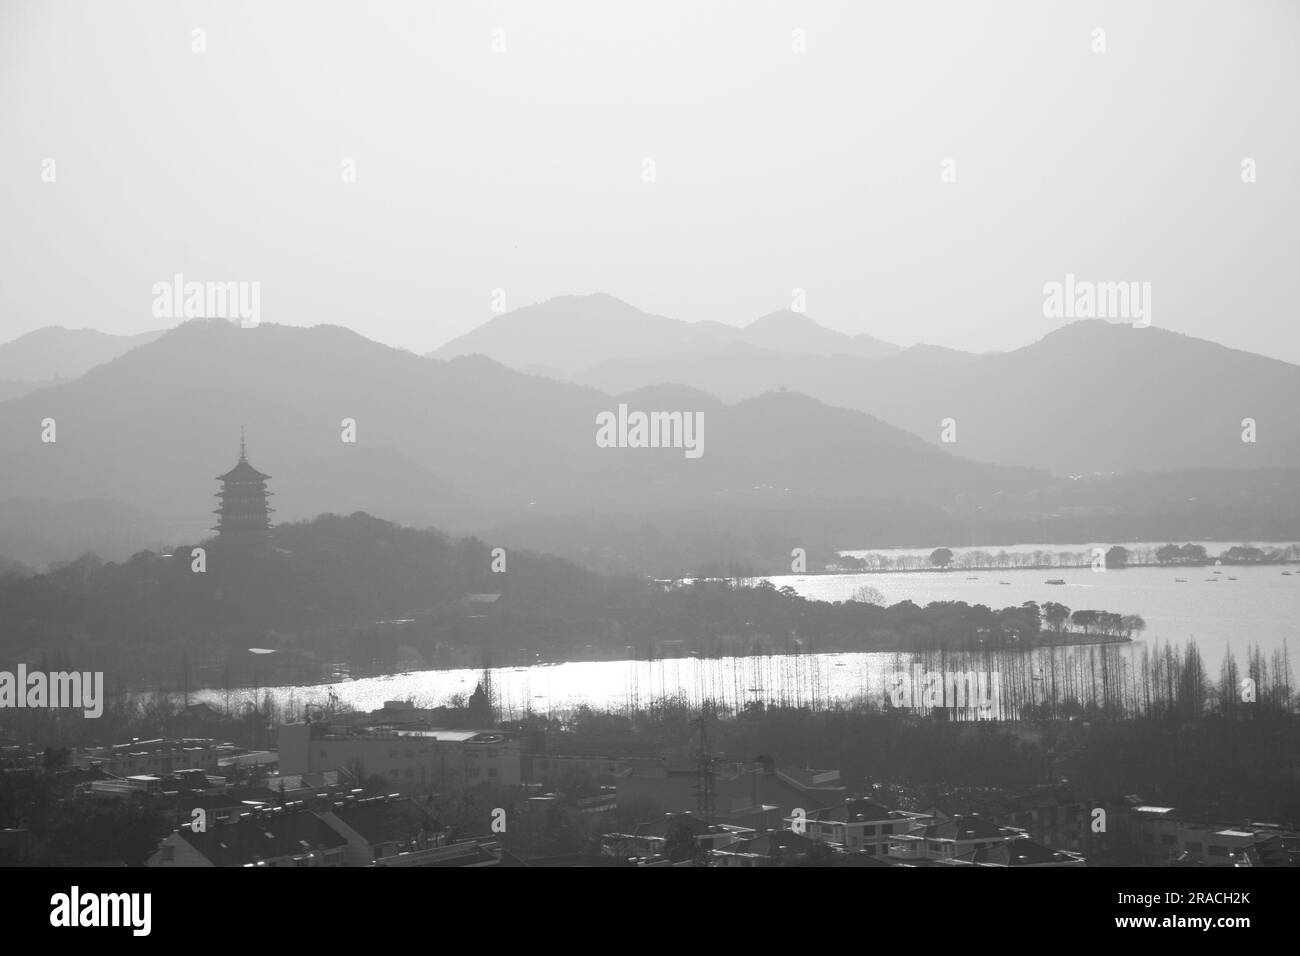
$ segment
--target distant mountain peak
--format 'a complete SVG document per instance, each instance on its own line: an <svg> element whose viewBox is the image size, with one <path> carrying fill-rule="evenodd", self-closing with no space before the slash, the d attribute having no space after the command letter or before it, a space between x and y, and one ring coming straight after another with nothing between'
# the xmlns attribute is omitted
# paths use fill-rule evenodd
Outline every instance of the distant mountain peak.
<svg viewBox="0 0 1300 956"><path fill-rule="evenodd" d="M545 301L551 302L571 300L582 300L615 303L621 306L632 307L629 303L610 293L603 291L597 291L588 293L576 293L562 294Z"/></svg>
<svg viewBox="0 0 1300 956"><path fill-rule="evenodd" d="M541 371L566 380L607 361L679 354L699 354L730 346L749 345L784 354L812 354L875 357L897 353L899 348L866 335L851 336L825 327L806 315L789 310L776 310L739 327L714 321L688 322L646 312L607 292L560 295L498 315L428 355L441 360L472 353L482 353L511 368Z"/></svg>
<svg viewBox="0 0 1300 956"><path fill-rule="evenodd" d="M741 328L741 338L745 343L776 351L795 354L842 355L863 358L876 358L899 353L900 347L877 339L867 334L849 335L824 326L806 314L787 309L767 313Z"/></svg>
<svg viewBox="0 0 1300 956"><path fill-rule="evenodd" d="M767 313L747 323L741 328L750 329L770 326L787 325L824 327L806 314L787 309L782 309Z"/></svg>
<svg viewBox="0 0 1300 956"><path fill-rule="evenodd" d="M71 329L63 326L51 325L34 330L0 346L0 379L44 383L78 378L94 367L111 361L131 350L159 338L164 332L158 331L129 335L119 335L88 328Z"/></svg>

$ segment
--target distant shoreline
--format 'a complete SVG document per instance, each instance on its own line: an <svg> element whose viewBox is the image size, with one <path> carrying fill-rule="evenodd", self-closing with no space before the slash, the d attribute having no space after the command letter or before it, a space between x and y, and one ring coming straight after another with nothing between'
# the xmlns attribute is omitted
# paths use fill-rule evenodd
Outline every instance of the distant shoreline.
<svg viewBox="0 0 1300 956"><path fill-rule="evenodd" d="M1036 565L989 565L971 568L961 567L938 568L934 567L899 568L827 568L802 572L787 572L753 575L748 577L765 578L776 577L842 575L878 575L924 573L958 573L977 574L981 572L1008 571L1037 571L1088 570L1094 566L1090 563L1076 564ZM1203 568L1252 568L1300 565L1300 559L1287 559L1279 561L1239 564L1217 564L1210 562L1198 564L1179 564L1152 562L1129 563L1121 567L1106 567L1106 572L1143 568L1162 568L1172 570Z"/></svg>

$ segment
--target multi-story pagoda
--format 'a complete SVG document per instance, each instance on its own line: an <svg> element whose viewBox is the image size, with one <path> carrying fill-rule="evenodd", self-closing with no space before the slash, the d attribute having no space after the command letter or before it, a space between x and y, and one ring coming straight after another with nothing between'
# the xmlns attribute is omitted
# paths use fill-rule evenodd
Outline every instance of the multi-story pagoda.
<svg viewBox="0 0 1300 956"><path fill-rule="evenodd" d="M263 545L268 542L270 529L269 515L272 511L268 504L269 493L265 486L271 476L258 472L247 462L245 439L241 428L240 458L236 466L218 479L222 484L222 489L217 495L221 500L221 507L214 512L220 517L216 529L219 542L229 544L245 544Z"/></svg>

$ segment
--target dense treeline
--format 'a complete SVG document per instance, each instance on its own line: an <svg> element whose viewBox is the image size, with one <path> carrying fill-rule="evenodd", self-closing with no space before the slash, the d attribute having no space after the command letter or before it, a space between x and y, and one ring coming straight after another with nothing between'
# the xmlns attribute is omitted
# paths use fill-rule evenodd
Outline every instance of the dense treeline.
<svg viewBox="0 0 1300 956"><path fill-rule="evenodd" d="M396 648L416 639L388 621L412 618L429 646L475 645L482 631L478 610L461 600L473 593L499 593L499 632L508 635L555 632L586 609L644 588L639 582L600 576L554 557L512 551L507 558L507 573L492 573L490 546L474 538L454 540L435 531L409 529L360 514L348 517L328 516L275 528L272 549L262 554L228 550L215 541L206 542L206 569L199 574L191 547L178 548L170 555L144 551L121 563L105 563L91 555L39 575L0 577L0 653L4 658L106 671L108 681L148 686L163 679L178 691L185 681L182 669L195 681L271 682L290 673L297 677L313 659L353 660L359 667L398 665ZM247 651L254 647L281 652L257 659Z"/></svg>
<svg viewBox="0 0 1300 956"><path fill-rule="evenodd" d="M662 597L655 602L661 632L684 642L689 649L708 656L762 652L868 651L921 651L934 648L975 650L1034 646L1040 643L1058 643L1067 636L1104 636L1129 638L1146 627L1141 617L1097 610L1076 610L1051 602L998 609L956 601L933 602L923 608L908 600L888 607L876 603L878 596L866 588L857 600L834 603L805 599L788 586L778 589L770 581L696 580L665 585Z"/></svg>
<svg viewBox="0 0 1300 956"><path fill-rule="evenodd" d="M825 562L825 570L856 571L910 571L937 568L976 570L1090 567L1097 562L1093 550L1074 548L1019 550L972 548L961 550L939 548L927 554L917 553L896 554L877 552L839 555ZM1204 545L1168 544L1158 547L1146 547L1114 545L1104 551L1104 566L1110 570L1133 566L1176 565L1204 565L1218 562L1225 565L1276 564L1300 561L1300 545L1264 549L1249 545L1237 545L1226 549L1216 557L1209 555Z"/></svg>
<svg viewBox="0 0 1300 956"><path fill-rule="evenodd" d="M73 799L70 785L61 781L56 761L50 761L47 753L47 765L38 773L0 772L0 828L22 828L27 831L33 858L46 866L110 865L120 862L135 866L142 865L169 829L161 811L140 801Z"/></svg>
<svg viewBox="0 0 1300 956"><path fill-rule="evenodd" d="M710 746L722 761L748 762L760 754L772 757L778 766L837 769L850 792L873 794L888 805L919 810L947 804L955 791L1016 789L1068 779L1080 793L1118 798L1126 794L1219 819L1250 818L1300 823L1300 785L1294 772L1300 747L1300 726L1292 716L1270 707L1229 709L1190 719L1173 713L1118 722L1093 709L1080 719L1018 722L957 723L910 719L860 708L811 709L750 704L736 713L707 709ZM679 701L666 701L633 714L617 714L581 709L565 724L540 721L552 749L674 753L688 767L697 746L700 710Z"/></svg>

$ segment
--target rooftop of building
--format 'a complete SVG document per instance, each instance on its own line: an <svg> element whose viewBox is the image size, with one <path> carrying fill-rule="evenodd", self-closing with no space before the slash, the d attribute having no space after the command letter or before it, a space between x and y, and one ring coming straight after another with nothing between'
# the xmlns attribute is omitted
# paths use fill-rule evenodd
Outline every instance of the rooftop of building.
<svg viewBox="0 0 1300 956"><path fill-rule="evenodd" d="M660 819L643 822L635 827L632 835L641 838L661 838L665 837L671 825L676 824L683 827L695 836L701 835L709 831L710 827L703 819L687 812L666 814Z"/></svg>
<svg viewBox="0 0 1300 956"><path fill-rule="evenodd" d="M443 825L428 809L409 797L380 796L360 799L349 798L334 802L332 809L335 815L350 828L372 844L409 840L419 835L431 835L444 829Z"/></svg>
<svg viewBox="0 0 1300 956"><path fill-rule="evenodd" d="M496 841L480 841L474 840L396 854L376 861L371 865L378 867L476 867L502 865L505 859ZM528 865L516 860L515 865Z"/></svg>
<svg viewBox="0 0 1300 956"><path fill-rule="evenodd" d="M217 480L224 482L262 482L270 480L271 476L260 472L249 464L244 446L241 440L241 456L236 465L229 471L217 477Z"/></svg>
<svg viewBox="0 0 1300 956"><path fill-rule="evenodd" d="M840 783L840 775L838 770L820 770L808 768L797 768L779 767L776 771L784 776L797 786L809 789L843 789Z"/></svg>
<svg viewBox="0 0 1300 956"><path fill-rule="evenodd" d="M252 809L256 807L272 805L270 801L263 802L259 801L255 802L246 801L233 796L229 793L222 794L183 794L178 797L176 804L179 811L186 814L195 809L202 809L206 811L216 811L237 808Z"/></svg>
<svg viewBox="0 0 1300 956"><path fill-rule="evenodd" d="M327 790L346 786L348 782L343 772L336 770L328 770L297 774L278 774L267 777L266 784L268 789L277 792L283 789L286 793L301 790Z"/></svg>
<svg viewBox="0 0 1300 956"><path fill-rule="evenodd" d="M821 822L850 822L855 823L890 822L927 816L925 815L889 809L871 800L850 798L839 804L808 812L807 818Z"/></svg>
<svg viewBox="0 0 1300 956"><path fill-rule="evenodd" d="M765 857L777 855L781 853L797 853L806 852L818 843L814 839L786 830L775 830L741 837L735 841L716 848L722 852L755 855Z"/></svg>
<svg viewBox="0 0 1300 956"><path fill-rule="evenodd" d="M94 745L76 749L77 754L87 756L113 756L129 754L144 754L162 751L193 750L200 751L214 748L218 743L212 738L156 738L145 740L134 740L124 743L105 745Z"/></svg>
<svg viewBox="0 0 1300 956"><path fill-rule="evenodd" d="M1137 805L1129 809L1142 820L1157 820L1163 823L1171 823L1193 829L1212 831L1218 835L1242 838L1257 836L1263 833L1297 833L1296 828L1291 825L1264 821L1216 819L1206 815L1178 808Z"/></svg>
<svg viewBox="0 0 1300 956"><path fill-rule="evenodd" d="M966 816L948 820L926 827L923 835L925 839L938 840L1003 840L1006 836L1001 829L988 820L977 816Z"/></svg>
<svg viewBox="0 0 1300 956"><path fill-rule="evenodd" d="M210 823L205 832L196 833L189 826L178 829L177 834L216 866L243 866L266 860L288 856L304 856L313 852L340 848L346 844L345 839L316 815L298 806L247 813L228 823Z"/></svg>
<svg viewBox="0 0 1300 956"><path fill-rule="evenodd" d="M329 729L313 732L313 739L323 740L336 739L359 740L388 740L418 738L443 742L499 745L513 740L512 735L498 730L441 728L393 723L367 723L339 724L319 722L312 727Z"/></svg>
<svg viewBox="0 0 1300 956"><path fill-rule="evenodd" d="M1073 862L1083 860L1080 855L1052 849L1029 839L1020 839L974 850L964 857L975 863L998 866L1044 865L1049 864Z"/></svg>

